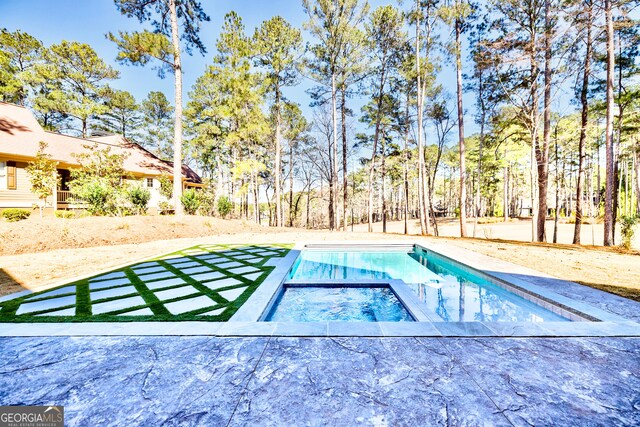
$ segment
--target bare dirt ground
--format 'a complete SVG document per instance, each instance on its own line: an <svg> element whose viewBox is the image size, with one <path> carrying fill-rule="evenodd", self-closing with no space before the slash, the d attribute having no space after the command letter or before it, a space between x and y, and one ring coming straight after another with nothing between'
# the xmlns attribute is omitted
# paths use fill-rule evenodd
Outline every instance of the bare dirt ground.
<svg viewBox="0 0 640 427"><path fill-rule="evenodd" d="M202 243L287 243L301 241L337 241L352 240L427 241L437 239L491 256L539 270L563 279L578 282L635 299L640 300L640 251L622 252L616 249L567 245L537 244L513 241L405 236L398 234L367 233L360 231L342 233L296 229L279 230L241 221L187 216L178 222L173 217L145 216L146 217L61 219L53 218L34 218L16 223L0 222L0 296L26 290L40 290L62 284L80 276L91 275L150 257ZM525 223L520 227L531 227Z"/></svg>
<svg viewBox="0 0 640 427"><path fill-rule="evenodd" d="M169 239L229 234L245 231L258 231L264 228L256 224L242 221L227 221L215 218L196 216L186 216L179 220L172 216L89 217L68 219L62 219L51 216L41 218L35 214L26 220L13 223L0 220L0 256L48 251L56 249L119 245Z"/></svg>

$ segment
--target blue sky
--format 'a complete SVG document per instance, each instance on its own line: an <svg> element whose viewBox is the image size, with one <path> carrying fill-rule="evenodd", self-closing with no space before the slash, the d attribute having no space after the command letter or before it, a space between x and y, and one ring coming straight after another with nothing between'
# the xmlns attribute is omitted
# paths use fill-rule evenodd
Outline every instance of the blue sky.
<svg viewBox="0 0 640 427"><path fill-rule="evenodd" d="M130 91L139 102L152 90L161 90L173 101L173 79L170 74L164 79L160 79L150 65L145 67L121 65L115 62L117 50L114 44L104 38L107 32L140 30L141 26L137 20L124 17L117 10L112 0L0 0L0 14L3 26L12 31L19 29L33 35L48 46L66 39L90 44L103 59L120 71L121 78L109 84L116 88ZM233 9L242 17L247 33L251 34L260 23L276 15L282 16L294 26L301 28L307 17L303 10L301 0L203 0L202 4L211 21L203 24L201 36L208 51L204 57L196 53L192 56L183 55L185 104L190 87L211 62L215 51L215 43L223 22L224 15ZM301 105L307 117L311 119L310 97L304 92L312 84L304 79L297 88L288 88L287 97ZM455 88L455 74L448 63L442 62L443 71L438 78L452 93ZM473 95L465 94L466 126L468 135L477 128L473 122ZM372 9L381 4L397 5L397 1L370 0ZM355 100L351 107L358 113L361 103ZM305 33L305 42L310 37Z"/></svg>

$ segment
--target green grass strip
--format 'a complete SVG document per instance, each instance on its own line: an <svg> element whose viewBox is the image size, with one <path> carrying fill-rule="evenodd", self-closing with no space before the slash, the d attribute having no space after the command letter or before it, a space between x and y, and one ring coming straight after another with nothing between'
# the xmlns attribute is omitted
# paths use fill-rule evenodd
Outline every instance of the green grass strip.
<svg viewBox="0 0 640 427"><path fill-rule="evenodd" d="M111 322L166 321L228 321L275 268L263 266L271 258L285 256L294 244L255 245L237 244L217 244L215 245L198 245L115 270L51 289L27 295L0 303L0 322L23 323ZM112 311L107 314L92 314L91 292L89 282L119 271L123 272L125 276L145 303ZM15 315L21 304L25 302L50 300L72 294L71 292L48 297L47 293L66 286L75 286L76 300L76 316L47 316L46 314L71 306L61 306L21 315ZM168 300L163 302L174 302L205 295L211 299L212 305L174 316L154 293L186 286L192 287L196 292ZM203 283L211 283L231 277L241 283L212 289L181 270L180 263L175 264L167 262L178 257L185 258L185 262L193 262L206 267L213 272L219 272L225 276ZM142 264L155 262L165 270L185 282L152 291L146 284L167 279L159 278L145 282L133 269ZM246 279L243 273L238 274L216 265L234 261L240 265L231 268L250 267L261 273L255 280ZM235 300L229 301L218 293L239 288L247 288ZM154 315L126 315L126 313L148 307ZM99 302L115 301L131 297L132 293L103 299ZM130 285L122 284L102 288L93 292L114 289ZM235 257L249 255L255 261L246 261ZM207 312L221 309L225 309L216 315L206 315ZM216 259L202 259L198 257L216 255ZM255 252L266 252L270 255L255 254ZM238 252L231 255L222 252ZM150 269L158 266L149 266Z"/></svg>

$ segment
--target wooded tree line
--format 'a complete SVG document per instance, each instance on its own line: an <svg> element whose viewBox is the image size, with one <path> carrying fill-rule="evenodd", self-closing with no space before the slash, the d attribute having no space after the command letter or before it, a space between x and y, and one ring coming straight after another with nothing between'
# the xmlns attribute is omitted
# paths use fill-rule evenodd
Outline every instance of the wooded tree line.
<svg viewBox="0 0 640 427"><path fill-rule="evenodd" d="M572 217L575 222L574 243L580 243L580 227L586 218L604 218L606 245L614 244L615 223L640 215L640 109L638 0L490 0L480 3L458 0L418 0L372 9L365 0L302 0L302 6L308 18L301 29L276 16L249 31L235 12L228 13L216 43L199 40L199 26L209 19L196 0L115 0L121 13L152 25L138 32L107 35L120 48L119 62L142 65L154 60L160 75L174 74L177 100L173 107L161 92L152 92L139 105L129 93L111 89L107 84L119 75L87 45L65 41L47 48L26 33L2 31L0 54L0 94L3 100L30 105L46 128L85 134L97 128L121 133L164 157L187 161L213 183L208 191L235 201L235 215L278 226L300 226L345 229L354 223L383 221L396 220L419 221L422 234L438 234L438 217L457 215L463 237L470 218L532 215L532 241L552 240L544 222L550 215ZM189 91L183 112L180 51L206 53L205 46L213 51L211 63ZM312 117L305 117L299 104L285 96L303 80L311 81ZM465 105L463 94L473 94L474 105ZM465 125L478 130L466 136Z"/></svg>
<svg viewBox="0 0 640 427"><path fill-rule="evenodd" d="M3 29L0 35L0 100L30 107L43 127L47 130L76 135L86 138L101 131L121 134L127 138L139 143L164 158L170 157L172 150L172 139L171 134L174 108L162 92L154 91L138 103L130 92L110 88L109 83L119 78L119 72L105 62L90 45L77 42L66 41L46 47L36 38L19 30L12 32Z"/></svg>

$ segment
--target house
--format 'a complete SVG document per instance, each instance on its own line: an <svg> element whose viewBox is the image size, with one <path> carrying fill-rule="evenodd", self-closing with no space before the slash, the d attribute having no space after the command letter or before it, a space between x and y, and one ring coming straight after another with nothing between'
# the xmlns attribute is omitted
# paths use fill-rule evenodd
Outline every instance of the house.
<svg viewBox="0 0 640 427"><path fill-rule="evenodd" d="M158 209L161 201L165 200L160 193L160 176L164 174L173 179L173 166L171 162L162 160L135 143L129 141L120 135L113 135L85 138L72 137L44 130L31 112L27 108L12 104L0 102L0 210L7 208L30 208L39 202L38 197L32 192L26 167L28 163L36 158L40 141L47 143L46 153L58 162L58 173L60 177L60 184L46 202L47 208L60 209L73 208L68 185L71 178L70 171L80 166L74 155L85 152L93 147L99 149L110 148L111 153L125 154L124 167L128 179L139 181L152 192L149 207L152 211ZM182 172L183 187L202 187L202 180L189 166L183 165Z"/></svg>

